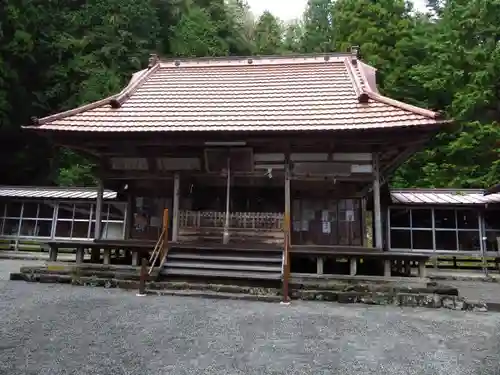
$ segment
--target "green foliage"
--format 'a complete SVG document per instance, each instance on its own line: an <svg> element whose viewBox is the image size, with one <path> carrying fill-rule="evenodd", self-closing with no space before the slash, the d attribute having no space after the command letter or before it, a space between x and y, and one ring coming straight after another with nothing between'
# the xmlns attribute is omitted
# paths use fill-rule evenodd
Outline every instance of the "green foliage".
<svg viewBox="0 0 500 375"><path fill-rule="evenodd" d="M280 54L282 51L282 46L283 28L281 22L269 12L265 11L258 20L255 27L255 37L256 53L260 55L271 55Z"/></svg>
<svg viewBox="0 0 500 375"><path fill-rule="evenodd" d="M383 93L412 104L444 111L456 120L455 128L436 137L427 148L413 157L394 175L393 184L397 186L458 187L485 187L500 181L500 163L498 159L500 132L500 0L428 0L428 14L415 13L406 0L309 0L302 19L285 24L267 11L255 20L244 0L10 0L0 2L0 137L3 165L0 169L5 183L80 185L94 183L91 163L75 153L53 148L48 141L19 132L19 127L29 122L31 116L43 116L96 100L120 90L134 72L145 66L149 53L156 52L163 56L212 56L347 51L353 45L360 45L363 60L378 68L378 84Z"/></svg>
<svg viewBox="0 0 500 375"><path fill-rule="evenodd" d="M301 48L302 52L312 53L313 52L330 52L334 50L334 44L336 28L333 24L333 0L308 0L307 6L304 15L304 19L303 34L301 42Z"/></svg>

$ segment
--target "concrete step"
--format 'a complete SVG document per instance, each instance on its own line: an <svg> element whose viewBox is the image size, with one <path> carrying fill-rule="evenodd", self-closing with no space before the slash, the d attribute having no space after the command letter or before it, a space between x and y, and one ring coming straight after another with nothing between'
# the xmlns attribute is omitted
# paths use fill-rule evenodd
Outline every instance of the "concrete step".
<svg viewBox="0 0 500 375"><path fill-rule="evenodd" d="M165 263L164 268L168 269L173 268L205 269L228 270L254 271L261 272L281 272L281 265L275 266L256 265L234 264L222 264L204 263L188 262L173 261Z"/></svg>
<svg viewBox="0 0 500 375"><path fill-rule="evenodd" d="M161 274L166 276L173 275L177 276L206 277L219 277L224 278L245 279L268 280L281 280L281 272L247 272L237 271L221 270L199 269L173 268L166 267L162 270Z"/></svg>
<svg viewBox="0 0 500 375"><path fill-rule="evenodd" d="M282 257L280 256L259 257L245 256L240 256L236 253L234 256L205 253L192 253L174 252L176 253L169 254L167 262L173 259L182 259L197 260L204 261L202 260L213 261L242 262L248 262L277 263L282 264Z"/></svg>

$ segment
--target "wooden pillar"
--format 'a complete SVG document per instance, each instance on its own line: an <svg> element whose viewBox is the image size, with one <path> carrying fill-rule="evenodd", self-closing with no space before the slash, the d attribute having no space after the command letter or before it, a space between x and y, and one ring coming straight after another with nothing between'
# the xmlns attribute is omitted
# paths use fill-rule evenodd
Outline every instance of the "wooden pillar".
<svg viewBox="0 0 500 375"><path fill-rule="evenodd" d="M84 247L80 246L76 249L76 263L79 264L83 263L84 261Z"/></svg>
<svg viewBox="0 0 500 375"><path fill-rule="evenodd" d="M227 163L227 174L226 195L226 206L225 221L223 235L223 244L228 244L230 236L229 231L229 226L230 204L230 181L231 177L230 170L230 159L228 156Z"/></svg>
<svg viewBox="0 0 500 375"><path fill-rule="evenodd" d="M390 277L391 275L391 260L387 259L385 259L384 262L384 276L386 277Z"/></svg>
<svg viewBox="0 0 500 375"><path fill-rule="evenodd" d="M290 242L290 235L291 237L290 228L291 224L290 220L291 210L291 187L289 163L287 161L285 168L285 184L284 188L285 192L285 202L284 225L284 243L283 266L283 303L289 303L290 299L289 294L290 264L290 256L289 252Z"/></svg>
<svg viewBox="0 0 500 375"><path fill-rule="evenodd" d="M317 257L317 274L322 275L324 272L324 258L322 257Z"/></svg>
<svg viewBox="0 0 500 375"><path fill-rule="evenodd" d="M96 263L94 264L100 263L100 248L91 248L91 263Z"/></svg>
<svg viewBox="0 0 500 375"><path fill-rule="evenodd" d="M180 176L178 172L174 176L174 184L173 201L172 224L172 242L176 243L178 241L179 225L179 212L180 190Z"/></svg>
<svg viewBox="0 0 500 375"><path fill-rule="evenodd" d="M137 250L132 252L132 265L135 266L139 266L139 251Z"/></svg>
<svg viewBox="0 0 500 375"><path fill-rule="evenodd" d="M102 235L102 217L103 199L103 195L104 189L102 179L99 178L98 181L97 194L95 214L95 228L94 239L101 239Z"/></svg>
<svg viewBox="0 0 500 375"><path fill-rule="evenodd" d="M418 264L419 270L419 277L422 278L426 278L426 261L424 260L420 260Z"/></svg>
<svg viewBox="0 0 500 375"><path fill-rule="evenodd" d="M49 261L55 262L56 261L57 261L58 252L58 248L57 245L52 244L50 245L49 256Z"/></svg>
<svg viewBox="0 0 500 375"><path fill-rule="evenodd" d="M127 208L125 220L125 239L129 239L131 238L132 230L134 223L135 198L136 197L129 192L128 196L127 197Z"/></svg>
<svg viewBox="0 0 500 375"><path fill-rule="evenodd" d="M357 259L356 257L352 257L349 259L350 265L350 276L355 276L357 273Z"/></svg>
<svg viewBox="0 0 500 375"><path fill-rule="evenodd" d="M480 250L481 254L483 271L486 277L490 277L489 276L488 264L486 255L487 249L487 239L485 231L484 215L484 211L480 210L479 211L478 218L478 222L480 233Z"/></svg>
<svg viewBox="0 0 500 375"><path fill-rule="evenodd" d="M106 266L107 265L111 264L111 249L107 248L105 248L104 251L104 257L103 262Z"/></svg>
<svg viewBox="0 0 500 375"><path fill-rule="evenodd" d="M361 232L362 240L361 244L363 247L367 247L367 230L366 223L367 225L366 214L366 206L367 206L366 202L366 198L361 199Z"/></svg>
<svg viewBox="0 0 500 375"><path fill-rule="evenodd" d="M380 249L383 247L382 232L382 224L381 205L380 182L380 178L379 157L378 153L373 153L373 174L374 172L373 181L373 197L374 205L373 203L374 211L374 227L375 247Z"/></svg>

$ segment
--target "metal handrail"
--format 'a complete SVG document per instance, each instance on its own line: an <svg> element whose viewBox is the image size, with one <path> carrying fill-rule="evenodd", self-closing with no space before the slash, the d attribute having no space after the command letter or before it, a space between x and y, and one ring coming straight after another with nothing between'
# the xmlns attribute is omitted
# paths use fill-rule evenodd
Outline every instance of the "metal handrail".
<svg viewBox="0 0 500 375"><path fill-rule="evenodd" d="M163 229L162 232L159 237L153 249L153 251L149 259L149 263L150 265L152 261L155 256L155 253L159 247L160 243L164 241L164 233L165 229Z"/></svg>
<svg viewBox="0 0 500 375"><path fill-rule="evenodd" d="M152 253L149 261L150 263L150 267L148 272L150 276L155 266L157 260L164 246L165 238L165 227L160 235L160 236Z"/></svg>
<svg viewBox="0 0 500 375"><path fill-rule="evenodd" d="M168 234L169 214L168 209L164 209L163 220L163 229L155 246L151 255L149 262L150 262L149 275L151 275L155 267L155 265L159 257L161 262L160 267L162 267L165 261L168 250Z"/></svg>

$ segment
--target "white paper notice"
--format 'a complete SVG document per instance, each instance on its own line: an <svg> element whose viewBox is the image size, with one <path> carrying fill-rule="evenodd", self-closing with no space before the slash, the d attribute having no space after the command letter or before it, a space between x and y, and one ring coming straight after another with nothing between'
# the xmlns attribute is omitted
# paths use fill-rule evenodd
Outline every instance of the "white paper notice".
<svg viewBox="0 0 500 375"><path fill-rule="evenodd" d="M329 234L331 231L331 223L329 222L323 222L322 225L322 232L325 234Z"/></svg>
<svg viewBox="0 0 500 375"><path fill-rule="evenodd" d="M327 210L322 210L322 221L328 221L329 215L329 211Z"/></svg>
<svg viewBox="0 0 500 375"><path fill-rule="evenodd" d="M301 231L305 231L305 232L309 231L309 221L305 220L302 220L301 225Z"/></svg>
<svg viewBox="0 0 500 375"><path fill-rule="evenodd" d="M346 221L352 221L350 222L354 221L354 211L350 210L347 210L346 213Z"/></svg>

